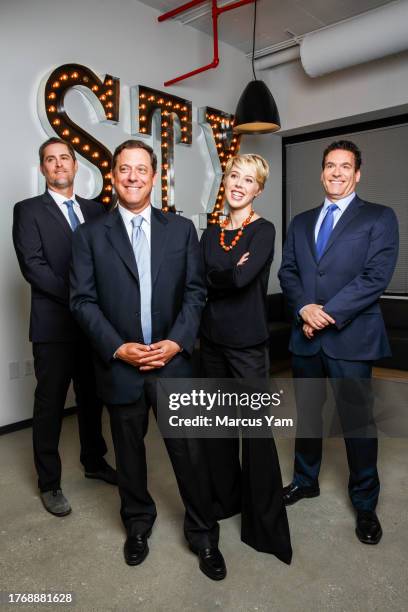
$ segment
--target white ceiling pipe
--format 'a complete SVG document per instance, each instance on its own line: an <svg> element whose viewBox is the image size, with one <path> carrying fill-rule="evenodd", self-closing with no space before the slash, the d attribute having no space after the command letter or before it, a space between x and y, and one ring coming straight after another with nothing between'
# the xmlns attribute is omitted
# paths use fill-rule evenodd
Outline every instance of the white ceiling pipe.
<svg viewBox="0 0 408 612"><path fill-rule="evenodd" d="M310 77L315 77L404 51L408 49L408 0L400 0L338 24L309 34L301 40L300 52L303 68Z"/></svg>
<svg viewBox="0 0 408 612"><path fill-rule="evenodd" d="M275 52L271 54L267 55L255 60L255 70L264 70L292 61L297 60L300 56L300 48L297 44L295 46Z"/></svg>

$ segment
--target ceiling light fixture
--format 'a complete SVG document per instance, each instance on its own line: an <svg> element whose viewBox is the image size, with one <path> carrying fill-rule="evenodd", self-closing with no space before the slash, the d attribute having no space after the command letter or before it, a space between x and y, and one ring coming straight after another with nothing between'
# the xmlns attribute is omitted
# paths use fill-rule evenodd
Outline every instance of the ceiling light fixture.
<svg viewBox="0 0 408 612"><path fill-rule="evenodd" d="M238 102L235 114L235 120L233 129L234 133L243 134L258 134L271 133L279 130L281 126L279 114L275 101L270 91L266 85L262 80L257 80L254 64L256 28L257 6L257 0L254 1L254 19L253 34L252 57L252 68L254 79L247 85Z"/></svg>

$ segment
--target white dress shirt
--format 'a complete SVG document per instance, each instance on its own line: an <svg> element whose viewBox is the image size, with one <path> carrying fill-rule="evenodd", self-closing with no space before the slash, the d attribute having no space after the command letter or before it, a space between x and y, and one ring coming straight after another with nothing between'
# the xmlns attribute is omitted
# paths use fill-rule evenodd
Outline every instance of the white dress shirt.
<svg viewBox="0 0 408 612"><path fill-rule="evenodd" d="M338 222L342 215L345 211L350 203L356 195L354 191L353 193L335 202L330 201L326 196L323 206L316 223L314 236L316 242L319 231L328 208L331 204L335 204L339 207L333 213L333 229Z"/></svg>
<svg viewBox="0 0 408 612"><path fill-rule="evenodd" d="M71 200L74 202L73 209L78 219L81 224L85 221L79 204L78 203L75 198L75 196L73 193L72 197L67 197L60 194L49 189L48 188L48 192L51 196L56 204L60 209L67 221L71 228L71 224L68 215L68 208L64 203L69 200Z"/></svg>
<svg viewBox="0 0 408 612"><path fill-rule="evenodd" d="M342 215L345 211L350 203L356 195L354 191L353 193L335 202L331 201L326 197L321 211L319 215L315 227L314 235L316 243L320 228L329 206L335 203L338 207L333 213L333 229L338 222ZM298 311L298 317L301 316L304 306Z"/></svg>
<svg viewBox="0 0 408 612"><path fill-rule="evenodd" d="M132 239L133 227L132 220L135 216L140 215L142 216L144 220L141 225L141 228L147 240L150 249L151 243L151 204L147 207L140 213L134 213L124 207L119 203L118 207L127 232L129 237L130 242L132 243Z"/></svg>

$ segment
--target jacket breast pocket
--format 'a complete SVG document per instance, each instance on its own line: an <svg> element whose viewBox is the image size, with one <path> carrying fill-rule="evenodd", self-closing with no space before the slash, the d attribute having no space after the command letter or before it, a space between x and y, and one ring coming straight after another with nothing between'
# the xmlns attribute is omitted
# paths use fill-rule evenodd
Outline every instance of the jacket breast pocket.
<svg viewBox="0 0 408 612"><path fill-rule="evenodd" d="M172 248L168 250L165 251L164 256L164 260L168 259L177 260L177 259L184 260L186 251L184 247L180 248Z"/></svg>
<svg viewBox="0 0 408 612"><path fill-rule="evenodd" d="M359 242L367 243L368 241L369 235L367 231L360 231L358 232L353 232L349 234L345 233L339 236L337 240L337 242L345 243L350 242L361 241Z"/></svg>

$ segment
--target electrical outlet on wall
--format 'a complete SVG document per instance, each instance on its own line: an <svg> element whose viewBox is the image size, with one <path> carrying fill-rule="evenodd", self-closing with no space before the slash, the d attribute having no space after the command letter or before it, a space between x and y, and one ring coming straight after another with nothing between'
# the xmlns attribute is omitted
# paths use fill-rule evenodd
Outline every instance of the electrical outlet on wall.
<svg viewBox="0 0 408 612"><path fill-rule="evenodd" d="M34 367L32 358L24 361L24 375L27 376L32 376L34 373Z"/></svg>
<svg viewBox="0 0 408 612"><path fill-rule="evenodd" d="M20 378L20 366L19 362L9 362L9 379L11 380Z"/></svg>

